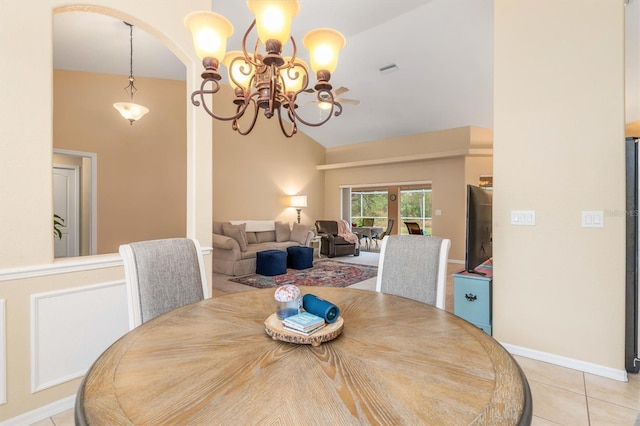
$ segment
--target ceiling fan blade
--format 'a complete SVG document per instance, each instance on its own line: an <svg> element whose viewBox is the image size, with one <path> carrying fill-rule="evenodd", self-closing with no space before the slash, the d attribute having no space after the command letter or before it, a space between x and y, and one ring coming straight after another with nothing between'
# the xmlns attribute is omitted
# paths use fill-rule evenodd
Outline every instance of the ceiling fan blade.
<svg viewBox="0 0 640 426"><path fill-rule="evenodd" d="M341 86L333 92L334 96L339 96L339 95L348 91L349 91L349 89L343 86Z"/></svg>
<svg viewBox="0 0 640 426"><path fill-rule="evenodd" d="M337 102L347 104L355 105L359 105L360 101L359 100L351 99L337 99Z"/></svg>

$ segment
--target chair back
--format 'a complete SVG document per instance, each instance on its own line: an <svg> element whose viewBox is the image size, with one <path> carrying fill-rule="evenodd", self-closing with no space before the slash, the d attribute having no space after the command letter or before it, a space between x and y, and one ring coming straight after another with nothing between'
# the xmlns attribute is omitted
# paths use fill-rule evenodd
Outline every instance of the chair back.
<svg viewBox="0 0 640 426"><path fill-rule="evenodd" d="M448 256L451 240L438 237L420 237L412 235L393 235L383 238L380 254L376 285L376 291L405 297L435 306L441 309L445 309L446 281Z"/></svg>
<svg viewBox="0 0 640 426"><path fill-rule="evenodd" d="M417 222L404 222L407 227L408 231L410 235L422 235L422 230Z"/></svg>
<svg viewBox="0 0 640 426"><path fill-rule="evenodd" d="M203 259L199 244L196 240L185 238L164 239L136 242L119 246L119 251L123 259L128 297L129 315L129 325L132 329L170 310L211 297L210 291L207 282Z"/></svg>
<svg viewBox="0 0 640 426"><path fill-rule="evenodd" d="M337 235L338 233L338 228L337 221L333 220L317 220L315 223L316 229L318 234L322 234Z"/></svg>
<svg viewBox="0 0 640 426"><path fill-rule="evenodd" d="M362 218L363 226L369 227L373 227L374 225L374 219L372 218Z"/></svg>
<svg viewBox="0 0 640 426"><path fill-rule="evenodd" d="M372 238L377 241L378 240L382 240L385 236L390 235L391 232L393 228L395 221L396 220L391 218L387 220L389 221L388 222L386 230L379 234L374 234Z"/></svg>
<svg viewBox="0 0 640 426"><path fill-rule="evenodd" d="M388 224L386 229L383 233L381 237L382 238L384 238L384 236L389 235L391 234L395 221L395 219L388 219Z"/></svg>

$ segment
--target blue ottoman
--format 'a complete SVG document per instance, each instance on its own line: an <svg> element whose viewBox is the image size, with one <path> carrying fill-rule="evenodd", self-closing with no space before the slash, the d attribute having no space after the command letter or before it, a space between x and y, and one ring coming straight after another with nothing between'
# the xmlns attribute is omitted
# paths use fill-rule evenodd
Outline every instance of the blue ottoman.
<svg viewBox="0 0 640 426"><path fill-rule="evenodd" d="M290 268L299 270L309 268L313 266L313 248L305 246L293 246L287 248L287 266Z"/></svg>
<svg viewBox="0 0 640 426"><path fill-rule="evenodd" d="M270 250L260 251L256 253L256 273L261 275L270 276L285 274L287 271L287 252L273 249L275 250Z"/></svg>

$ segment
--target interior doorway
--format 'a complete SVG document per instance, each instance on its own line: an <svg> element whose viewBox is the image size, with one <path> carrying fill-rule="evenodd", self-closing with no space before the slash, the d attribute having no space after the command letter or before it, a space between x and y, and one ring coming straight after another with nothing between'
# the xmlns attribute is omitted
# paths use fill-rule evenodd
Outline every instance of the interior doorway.
<svg viewBox="0 0 640 426"><path fill-rule="evenodd" d="M57 229L60 233L54 236L54 258L67 257L74 257L79 256L79 192L80 186L79 181L80 167L76 165L66 165L54 164L53 169L53 196L54 217L58 224Z"/></svg>
<svg viewBox="0 0 640 426"><path fill-rule="evenodd" d="M64 238L54 235L54 257L68 257L92 255L97 254L97 154L88 152L53 149L54 177L53 182L54 214L58 214L64 221L64 227L60 227Z"/></svg>

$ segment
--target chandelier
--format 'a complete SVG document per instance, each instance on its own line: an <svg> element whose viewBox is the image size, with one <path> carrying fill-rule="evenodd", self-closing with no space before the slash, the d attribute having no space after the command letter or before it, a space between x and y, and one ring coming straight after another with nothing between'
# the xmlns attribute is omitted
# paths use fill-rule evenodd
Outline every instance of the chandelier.
<svg viewBox="0 0 640 426"><path fill-rule="evenodd" d="M296 42L290 35L291 20L299 10L299 0L247 0L247 7L256 16L243 37L241 51L226 52L226 42L233 32L233 26L224 16L208 11L194 12L185 17L185 25L192 34L196 52L204 67L200 89L192 92L191 101L197 107L202 105L205 111L215 119L232 122L232 129L245 136L253 130L260 110L269 119L277 115L282 133L288 138L297 133L297 121L313 128L324 124L333 116L340 116L343 107L334 97L329 80L337 65L339 51L345 46L345 38L336 30L323 28L310 31L303 39L304 46L309 50L311 67L316 72L316 83L313 89L309 88L309 66L297 56ZM205 96L217 93L220 89L221 75L219 71L220 62L227 68L230 83L234 90L235 113L229 116L219 116L207 105ZM329 111L327 116L318 122L305 121L297 112L297 97L301 92L316 93L317 99ZM255 26L258 38L252 51L247 49L247 39ZM291 43L291 56L282 56L282 48L290 39ZM246 116L245 121L251 124L243 130L239 120ZM290 125L283 122L283 116L290 120Z"/></svg>
<svg viewBox="0 0 640 426"><path fill-rule="evenodd" d="M128 78L129 84L123 89L129 94L129 102L119 102L113 104L114 108L119 111L122 116L130 122L131 126L134 121L138 120L148 113L149 109L141 105L133 103L134 94L137 90L134 84L133 69L133 42L132 31L133 25L126 22L123 23L129 27L130 31L130 73Z"/></svg>

